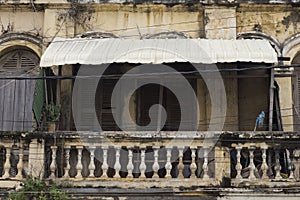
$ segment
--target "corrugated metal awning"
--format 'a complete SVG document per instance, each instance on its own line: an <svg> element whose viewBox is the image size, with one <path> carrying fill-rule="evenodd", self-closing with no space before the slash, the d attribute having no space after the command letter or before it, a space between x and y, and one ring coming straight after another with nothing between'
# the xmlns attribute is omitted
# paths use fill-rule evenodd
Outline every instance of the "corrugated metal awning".
<svg viewBox="0 0 300 200"><path fill-rule="evenodd" d="M112 63L149 63L156 64L178 62L202 63L206 64L230 62L252 62L277 63L277 54L268 41L264 40L220 40L198 39L147 39L143 40L129 39L118 39L114 38L102 39L78 38L74 39L68 39L56 38L49 46L44 53L41 59L40 67L48 67L56 65L73 64L85 64L94 65Z"/></svg>

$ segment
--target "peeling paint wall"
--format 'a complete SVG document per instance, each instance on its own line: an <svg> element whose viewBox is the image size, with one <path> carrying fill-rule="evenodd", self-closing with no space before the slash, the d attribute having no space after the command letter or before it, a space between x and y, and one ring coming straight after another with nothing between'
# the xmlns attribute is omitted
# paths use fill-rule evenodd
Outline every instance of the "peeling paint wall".
<svg viewBox="0 0 300 200"><path fill-rule="evenodd" d="M236 15L237 23L237 32L241 33L242 32L248 32L253 31L262 32L272 36L276 38L280 43L284 42L288 38L299 32L300 22L300 7L293 7L289 5L255 5L243 4L238 7Z"/></svg>
<svg viewBox="0 0 300 200"><path fill-rule="evenodd" d="M1 34L5 34L5 33L22 31L23 32L33 32L40 35L42 34L44 13L42 12L36 12L34 13L28 10L20 10L22 9L15 11L11 10L7 10L0 12L0 28Z"/></svg>
<svg viewBox="0 0 300 200"><path fill-rule="evenodd" d="M113 33L122 37L129 38L138 38L142 35L147 34L152 34L165 31L173 31L182 32L194 38L204 37L203 16L203 8L200 6L180 6L168 7L164 5L139 5L135 6L131 5L122 6L118 5L100 5L98 6L94 6L95 12L91 13L91 17L87 24L90 24L90 29L95 30L101 30ZM89 27L85 27L78 25L76 34L82 33L88 30Z"/></svg>
<svg viewBox="0 0 300 200"><path fill-rule="evenodd" d="M205 7L205 14L204 18L205 28L205 34L206 38L213 39L235 39L236 37L236 12L235 7L220 7L208 6L210 7Z"/></svg>

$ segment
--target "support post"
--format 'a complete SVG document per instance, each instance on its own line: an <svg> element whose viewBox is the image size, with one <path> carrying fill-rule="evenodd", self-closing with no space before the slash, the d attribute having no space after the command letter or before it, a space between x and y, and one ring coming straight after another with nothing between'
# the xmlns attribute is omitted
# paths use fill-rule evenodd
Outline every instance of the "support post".
<svg viewBox="0 0 300 200"><path fill-rule="evenodd" d="M274 70L272 67L270 74L270 95L269 110L269 131L272 131L273 119L273 105L274 101L273 103L274 99Z"/></svg>

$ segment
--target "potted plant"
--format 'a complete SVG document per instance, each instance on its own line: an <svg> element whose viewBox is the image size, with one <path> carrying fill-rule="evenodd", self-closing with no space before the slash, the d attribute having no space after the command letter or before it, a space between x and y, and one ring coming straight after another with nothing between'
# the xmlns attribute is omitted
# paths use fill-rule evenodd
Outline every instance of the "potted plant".
<svg viewBox="0 0 300 200"><path fill-rule="evenodd" d="M55 105L53 102L49 104L45 107L46 119L48 123L48 131L55 131L56 129L56 123L59 121L60 113L61 106L59 105Z"/></svg>

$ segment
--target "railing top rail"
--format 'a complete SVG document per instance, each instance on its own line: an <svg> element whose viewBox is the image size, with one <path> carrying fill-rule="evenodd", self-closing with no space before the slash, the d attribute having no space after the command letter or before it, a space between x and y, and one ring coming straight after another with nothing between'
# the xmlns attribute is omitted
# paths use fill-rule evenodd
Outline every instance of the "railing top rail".
<svg viewBox="0 0 300 200"><path fill-rule="evenodd" d="M94 136L117 137L123 138L126 137L153 138L153 137L168 138L195 138L220 137L228 137L251 138L269 138L273 137L280 138L300 138L300 132L282 131L158 131L160 132L154 131L125 131L127 132L121 131L54 131L56 132L39 131L29 132L19 131L1 132L0 130L0 138L7 138L30 137L39 138L52 137L56 136L57 137L67 137L88 136L92 137Z"/></svg>

